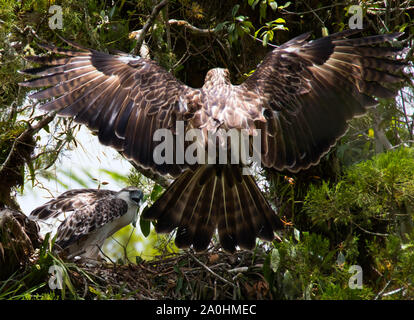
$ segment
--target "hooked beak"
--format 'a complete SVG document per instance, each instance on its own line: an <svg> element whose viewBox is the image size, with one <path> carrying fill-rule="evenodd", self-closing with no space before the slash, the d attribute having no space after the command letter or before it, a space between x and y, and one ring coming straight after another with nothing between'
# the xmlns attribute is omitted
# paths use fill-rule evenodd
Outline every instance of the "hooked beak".
<svg viewBox="0 0 414 320"><path fill-rule="evenodd" d="M143 194L142 191L139 190L135 192L134 193L131 197L132 202L133 200L139 207L141 204L141 202L143 198Z"/></svg>

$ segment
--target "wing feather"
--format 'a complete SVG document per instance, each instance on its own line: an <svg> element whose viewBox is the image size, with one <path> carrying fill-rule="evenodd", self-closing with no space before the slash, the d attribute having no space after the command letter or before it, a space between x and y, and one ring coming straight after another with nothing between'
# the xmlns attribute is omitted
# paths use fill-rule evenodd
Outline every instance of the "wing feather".
<svg viewBox="0 0 414 320"><path fill-rule="evenodd" d="M91 236L92 233L100 229L111 222L127 213L128 209L128 205L124 200L117 198L103 198L98 200L90 205L75 209L74 213L63 222L58 228L57 233L56 243L63 249L80 240L85 237ZM109 234L104 237L105 239Z"/></svg>
<svg viewBox="0 0 414 320"><path fill-rule="evenodd" d="M52 234L56 233L58 228L62 222L69 218L77 211L81 211L88 207L93 206L95 202L105 197L113 197L116 192L108 190L84 189L72 189L61 194L57 197L38 207L30 213L30 218L36 220L40 226L40 232L43 236L50 231Z"/></svg>
<svg viewBox="0 0 414 320"><path fill-rule="evenodd" d="M88 49L68 41L73 46L81 51L56 48L49 45L41 45L47 50L66 57L28 57L32 62L49 64L42 68L29 69L22 72L39 77L20 84L32 88L46 86L50 87L32 95L32 98L43 99L56 98L43 105L41 109L47 111L57 111L59 116L75 116L75 121L85 124L92 130L97 132L101 143L114 147L128 158L144 168L163 174L179 175L186 165L163 164L159 165L155 163L152 156L155 148L160 142L154 142L152 136L157 129L175 127L175 121L183 118L185 112L188 120L188 110L180 110L178 101L184 101L194 113L200 106L191 99L200 90L190 88L180 82L154 62L137 56L121 55L113 55Z"/></svg>
<svg viewBox="0 0 414 320"><path fill-rule="evenodd" d="M402 34L397 33L352 39L346 38L361 31L349 30L308 42L309 34L305 34L291 40L270 52L257 69L239 88L238 103L252 94L253 92L261 98L259 102L255 102L253 107L261 109L267 119L265 124L256 121L255 125L262 130L262 143L265 147L261 151L263 166L295 172L318 163L321 159L347 130L349 120L366 112L368 108L377 104L374 97L391 98L395 96L398 88L394 85L404 82L404 76L398 73L406 63L394 57L402 51L398 48L378 46L380 44L393 41Z"/></svg>
<svg viewBox="0 0 414 320"><path fill-rule="evenodd" d="M272 241L274 237L273 231L282 228L282 223L269 205L251 176L242 175L242 168L236 165L219 166L213 165L203 165L196 167L194 171L188 170L181 175L148 210L143 212L142 218L158 220L155 228L156 232L170 232L178 227L175 240L176 245L180 248L187 248L191 246L197 251L205 250L208 246L215 231L218 230L218 236L223 249L229 252L234 252L237 246L248 249L254 248L256 237Z"/></svg>
<svg viewBox="0 0 414 320"><path fill-rule="evenodd" d="M57 197L49 201L43 205L36 208L30 213L30 217L42 220L45 220L51 218L55 218L65 212L73 211L77 208L90 205L96 201L104 197L110 196L115 194L115 192L110 190L84 189L72 189L61 194Z"/></svg>

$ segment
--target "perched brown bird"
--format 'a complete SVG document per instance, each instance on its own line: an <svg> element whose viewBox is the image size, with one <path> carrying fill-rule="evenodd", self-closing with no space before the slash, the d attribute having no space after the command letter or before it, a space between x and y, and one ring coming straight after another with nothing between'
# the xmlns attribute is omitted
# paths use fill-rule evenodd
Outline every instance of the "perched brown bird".
<svg viewBox="0 0 414 320"><path fill-rule="evenodd" d="M73 258L77 256L84 259L95 260L99 258L104 241L109 237L122 228L131 223L135 226L137 219L138 211L142 201L143 195L142 191L134 187L127 187L117 191L97 189L73 189L65 192L53 199L33 210L30 214L30 219L37 222L40 227L40 235L44 238L47 233L52 233L52 236L56 235L56 243L61 248L65 250L68 258Z"/></svg>
<svg viewBox="0 0 414 320"><path fill-rule="evenodd" d="M395 58L401 49L378 45L395 40L401 33L349 39L360 30L348 30L308 42L309 32L291 40L269 52L257 69L245 82L239 85L231 85L228 70L218 68L208 71L203 88L195 89L185 85L151 60L124 54L112 55L72 44L79 52L45 45L46 49L64 57L30 57L29 60L48 66L23 71L40 77L20 84L29 87L50 87L31 96L38 99L56 98L43 105L41 109L47 111L58 111L58 115L74 117L75 121L86 125L99 136L100 142L113 147L138 165L163 175L168 174L177 178L159 199L144 214L144 218L157 220L156 232L170 232L178 227L175 241L178 247L192 247L196 250L205 250L217 228L222 248L233 253L237 247L253 249L257 237L266 240L274 240L274 232L283 225L264 197L251 175L242 174L243 164L195 164L186 162L158 163L154 159L154 152L161 142L154 138L154 133L161 128L174 130L177 121L184 121L185 132L196 127L202 131L206 149L208 144L205 134L217 132L221 129L245 129L253 137L255 130L260 130L260 158L262 166L295 172L316 164L345 133L349 119L363 114L378 102L373 97L392 98L397 93L386 84L401 82L403 77L397 74L405 64ZM176 133L172 144L178 145ZM179 155L174 147L174 159Z"/></svg>

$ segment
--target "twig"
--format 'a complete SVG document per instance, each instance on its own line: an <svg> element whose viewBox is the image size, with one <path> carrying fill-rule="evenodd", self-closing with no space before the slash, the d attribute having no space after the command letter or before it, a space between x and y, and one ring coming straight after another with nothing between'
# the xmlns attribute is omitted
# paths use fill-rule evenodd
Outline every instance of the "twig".
<svg viewBox="0 0 414 320"><path fill-rule="evenodd" d="M105 253L101 248L101 247L97 245L98 248L101 254L105 257L114 265L117 264L106 254Z"/></svg>
<svg viewBox="0 0 414 320"><path fill-rule="evenodd" d="M251 38L262 43L264 42L264 41L258 38L253 36L254 35L248 34ZM279 47L279 46L269 43L267 43L268 46L275 47L275 48Z"/></svg>
<svg viewBox="0 0 414 320"><path fill-rule="evenodd" d="M144 39L139 50L139 54L142 58L149 59L150 59L149 49L147 44ZM129 34L129 38L132 39L138 39L140 36L142 32L142 28L138 30L134 31ZM134 48L131 53L135 55L138 53L138 49L137 51L136 48Z"/></svg>
<svg viewBox="0 0 414 320"><path fill-rule="evenodd" d="M309 4L308 5L305 1L304 3L308 8L315 16L321 23L323 27L325 27L325 23L324 22L315 11L317 10L312 9Z"/></svg>
<svg viewBox="0 0 414 320"><path fill-rule="evenodd" d="M359 228L359 229L368 234L374 235L376 236L387 237L390 235L388 234L378 233L369 231L363 228L354 222L351 223L353 224Z"/></svg>
<svg viewBox="0 0 414 320"><path fill-rule="evenodd" d="M371 8L367 9L367 13L370 14L377 15L379 13L384 13L387 9L388 8L381 8L369 7ZM411 7L406 6L408 7L402 8L398 7L390 8L389 9L392 13L392 11L401 10L405 11L406 10L410 10L414 9L414 6L409 6Z"/></svg>
<svg viewBox="0 0 414 320"><path fill-rule="evenodd" d="M169 15L168 7L167 5L163 15L166 27L167 44L167 48L169 52L172 50L171 38L171 34L170 25L168 22L169 18L168 19Z"/></svg>
<svg viewBox="0 0 414 320"><path fill-rule="evenodd" d="M166 177L162 176L159 174L154 172L149 169L145 169L141 167L132 161L129 161L137 171L149 179L155 182L165 188L166 188L171 184L172 180L171 180Z"/></svg>
<svg viewBox="0 0 414 320"><path fill-rule="evenodd" d="M203 29L196 27L192 25L187 21L183 20L169 19L168 22L169 25L174 25L181 26L189 30L194 33L196 33L202 35L209 35L216 32L215 31L214 29Z"/></svg>
<svg viewBox="0 0 414 320"><path fill-rule="evenodd" d="M43 117L35 126L31 126L30 122L29 124L28 122L28 128L24 131L17 137L13 143L9 153L7 157L0 167L0 173L8 166L11 159L16 150L16 146L19 144L25 143L23 141L29 136L34 134L41 129L51 122L54 119L55 115L55 111L47 116Z"/></svg>
<svg viewBox="0 0 414 320"><path fill-rule="evenodd" d="M198 259L190 252L187 253L199 264L210 273L214 276L221 280L227 284L231 286L235 287L235 284L232 283L226 279L219 275L213 271L206 265Z"/></svg>
<svg viewBox="0 0 414 320"><path fill-rule="evenodd" d="M382 296L386 297L384 296L389 296L400 292L404 290L405 288L406 287L402 287L400 288L386 293L385 292Z"/></svg>
<svg viewBox="0 0 414 320"><path fill-rule="evenodd" d="M239 267L228 270L226 270L230 273L236 273L247 272L249 268L247 266L245 267Z"/></svg>
<svg viewBox="0 0 414 320"><path fill-rule="evenodd" d="M311 13L315 13L315 11L318 11L343 5L344 6L348 5L347 1L342 3L336 3L332 5L329 5L313 9L312 8L308 11L298 12L292 12L285 9L283 9L281 10L282 14L302 15L305 14ZM309 6L308 7L309 9Z"/></svg>
<svg viewBox="0 0 414 320"><path fill-rule="evenodd" d="M172 70L173 70L179 66L179 65L183 64L189 59L190 55L188 53L188 48L187 50L181 58L172 66Z"/></svg>
<svg viewBox="0 0 414 320"><path fill-rule="evenodd" d="M391 280L389 280L384 287L376 296L374 299L374 300L378 300L378 298L382 296L383 292L384 292L391 282Z"/></svg>
<svg viewBox="0 0 414 320"><path fill-rule="evenodd" d="M151 13L143 27L137 39L137 43L136 46L133 51L135 55L136 54L138 53L144 40L146 34L151 26L154 22L157 16L162 9L168 4L168 0L163 0L154 7Z"/></svg>
<svg viewBox="0 0 414 320"><path fill-rule="evenodd" d="M127 241L123 247L124 254L124 258L126 262L127 261L131 262L128 257L127 247L135 230L135 227L133 227L131 231Z"/></svg>
<svg viewBox="0 0 414 320"><path fill-rule="evenodd" d="M168 22L169 25L173 25L182 26L187 29L194 33L196 33L200 35L209 35L214 34L216 33L215 29L203 29L196 27L192 25L187 21L183 20L169 19ZM257 38L250 34L248 34L251 38L255 40L263 43L263 40ZM279 46L268 43L269 46L273 47L277 47Z"/></svg>

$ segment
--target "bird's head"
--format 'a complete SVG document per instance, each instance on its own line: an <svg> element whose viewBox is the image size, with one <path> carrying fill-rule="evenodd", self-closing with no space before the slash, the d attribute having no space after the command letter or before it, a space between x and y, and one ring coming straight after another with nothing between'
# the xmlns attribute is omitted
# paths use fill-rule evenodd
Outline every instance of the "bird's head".
<svg viewBox="0 0 414 320"><path fill-rule="evenodd" d="M138 215L142 212L142 209L146 206L142 204L143 196L143 192L139 189L131 186L129 187L124 188L118 192L117 197L120 198L124 200L128 203L128 206L132 207L135 212L133 219L131 223L135 228L138 219Z"/></svg>
<svg viewBox="0 0 414 320"><path fill-rule="evenodd" d="M208 86L206 87L221 85L231 85L230 77L230 73L228 69L222 68L213 68L208 71L205 78L205 82L204 87Z"/></svg>
<svg viewBox="0 0 414 320"><path fill-rule="evenodd" d="M143 198L143 192L141 190L137 189L135 190L131 190L130 193L130 199L139 206L140 205Z"/></svg>
<svg viewBox="0 0 414 320"><path fill-rule="evenodd" d="M139 207L141 205L143 197L143 192L139 189L135 187L128 187L124 188L118 192L118 198L121 198L129 203L129 204L134 205Z"/></svg>

